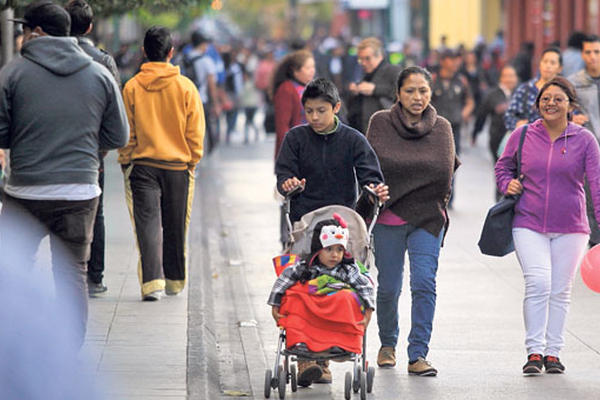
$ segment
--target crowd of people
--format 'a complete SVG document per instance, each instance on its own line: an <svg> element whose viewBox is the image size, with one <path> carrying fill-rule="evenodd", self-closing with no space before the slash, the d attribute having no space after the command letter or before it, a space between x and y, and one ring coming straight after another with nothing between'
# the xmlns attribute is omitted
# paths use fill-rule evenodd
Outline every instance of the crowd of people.
<svg viewBox="0 0 600 400"><path fill-rule="evenodd" d="M108 291L104 282L103 159L107 151L117 148L140 257L141 298L149 302L180 293L186 285L187 233L194 187L194 170L204 153L233 140L241 111L245 117L243 143L265 131L275 134L275 171L281 196L301 185L305 190L291 200L291 222L322 206L337 204L361 210L369 198L357 196L367 184L384 206L374 228L375 256L378 275L375 303L368 282L354 275L368 304L362 324L366 326L375 307L381 344L377 362L380 367L395 367L398 338L398 303L403 283L404 257L408 251L412 302L407 367L409 374L435 376L438 370L427 360L436 304L436 279L440 250L448 228L455 172L460 165L461 136L475 140L490 116L489 144L496 170L497 196L521 194L513 226L515 247L525 280L526 374L563 372L565 368L559 359L574 272L587 246L600 242L600 153L597 141L600 134L600 37L575 35L568 48L579 48L580 56L553 46L543 50L537 72L531 77L531 46L527 43L511 63L504 60L501 34L493 45L478 44L474 49L440 47L421 60L415 53L390 58L381 40L370 36L350 46L338 39L325 38L292 45L284 56L278 45L261 41L250 46L217 44L201 30L192 33L188 42L177 45L166 27L151 27L143 39L143 60L130 77L125 50L114 59L91 42L93 11L84 0L70 0L64 9L49 0L38 0L27 7L23 18L14 20L23 26L23 45L19 56L0 71L0 148L10 150L9 158L0 151L0 165L11 169L3 188L0 236L2 251L31 266L41 239L50 234L56 283L78 317L78 344L84 343L88 298ZM313 257L284 275L292 282L296 272L316 261L324 274L356 268L342 259L347 240L343 231L337 241L316 237ZM314 381L332 382L327 363L302 365L298 378L306 387ZM24 244L6 228L25 219L33 228ZM279 299L289 285L280 283L269 302L276 320L280 320ZM515 176L519 137L524 130L527 134L522 149L522 176ZM256 124L258 109L264 109L263 127ZM64 94L60 102L48 101L57 90ZM328 221L328 226L344 228L341 222ZM281 242L288 241L282 222ZM566 79L560 72L572 71Z"/></svg>

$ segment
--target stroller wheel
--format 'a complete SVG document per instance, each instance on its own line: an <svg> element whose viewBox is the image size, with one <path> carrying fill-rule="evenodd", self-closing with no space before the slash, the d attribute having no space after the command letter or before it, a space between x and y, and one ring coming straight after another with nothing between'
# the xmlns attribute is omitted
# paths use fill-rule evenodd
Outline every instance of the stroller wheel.
<svg viewBox="0 0 600 400"><path fill-rule="evenodd" d="M348 370L345 375L344 395L345 400L349 400L351 399L352 379L352 373Z"/></svg>
<svg viewBox="0 0 600 400"><path fill-rule="evenodd" d="M362 400L366 400L367 392L367 373L365 372L361 372L360 377L360 399Z"/></svg>
<svg viewBox="0 0 600 400"><path fill-rule="evenodd" d="M295 364L291 364L290 367L291 388L292 392L296 392L297 390L297 373L296 366Z"/></svg>
<svg viewBox="0 0 600 400"><path fill-rule="evenodd" d="M372 391L375 373L375 368L371 366L372 367L368 367L366 379L367 379L367 393L371 393Z"/></svg>
<svg viewBox="0 0 600 400"><path fill-rule="evenodd" d="M357 393L360 389L360 379L362 372L362 367L359 365L355 373L353 381L353 389L354 393Z"/></svg>
<svg viewBox="0 0 600 400"><path fill-rule="evenodd" d="M278 386L279 398L282 400L285 398L286 384L286 372L282 367L279 372L278 382Z"/></svg>
<svg viewBox="0 0 600 400"><path fill-rule="evenodd" d="M272 385L272 373L271 369L267 369L265 372L264 392L264 396L268 399L270 397Z"/></svg>

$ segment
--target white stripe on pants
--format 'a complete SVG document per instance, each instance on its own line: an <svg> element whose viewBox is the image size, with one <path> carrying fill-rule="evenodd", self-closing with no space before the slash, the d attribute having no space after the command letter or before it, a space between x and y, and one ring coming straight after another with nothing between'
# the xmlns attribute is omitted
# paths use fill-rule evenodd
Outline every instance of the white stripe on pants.
<svg viewBox="0 0 600 400"><path fill-rule="evenodd" d="M588 240L588 235L583 233L559 234L553 233L541 233L525 228L514 228L512 232L517 256L521 265L525 280L525 296L523 306L526 335L525 343L528 355L534 353L558 357L560 351L564 344L564 327L570 301L572 282L576 269L585 251Z"/></svg>

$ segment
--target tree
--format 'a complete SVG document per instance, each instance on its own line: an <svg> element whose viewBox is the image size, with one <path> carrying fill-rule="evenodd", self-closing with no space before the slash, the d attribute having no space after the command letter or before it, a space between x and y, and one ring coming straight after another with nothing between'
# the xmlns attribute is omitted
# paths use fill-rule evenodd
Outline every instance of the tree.
<svg viewBox="0 0 600 400"><path fill-rule="evenodd" d="M183 12L189 7L195 7L199 6L208 7L210 4L210 0L88 0L88 2L93 8L96 15L109 15L126 13L143 7L152 12L163 11L176 11ZM8 8L21 8L32 2L30 0L0 0L3 9ZM57 3L66 3L66 1L57 1Z"/></svg>

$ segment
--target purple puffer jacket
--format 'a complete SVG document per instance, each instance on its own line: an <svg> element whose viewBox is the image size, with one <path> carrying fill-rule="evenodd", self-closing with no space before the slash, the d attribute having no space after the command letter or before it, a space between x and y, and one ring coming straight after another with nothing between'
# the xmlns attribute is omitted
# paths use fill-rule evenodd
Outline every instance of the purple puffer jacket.
<svg viewBox="0 0 600 400"><path fill-rule="evenodd" d="M523 147L522 154L523 193L515 208L513 227L521 227L544 233L589 233L584 186L584 175L588 178L596 219L600 222L600 149L597 141L589 130L569 122L566 132L552 143L540 118L529 125ZM511 135L502 154L495 167L497 186L501 192L505 193L510 180L515 177L517 166L517 151L522 127L518 127Z"/></svg>

